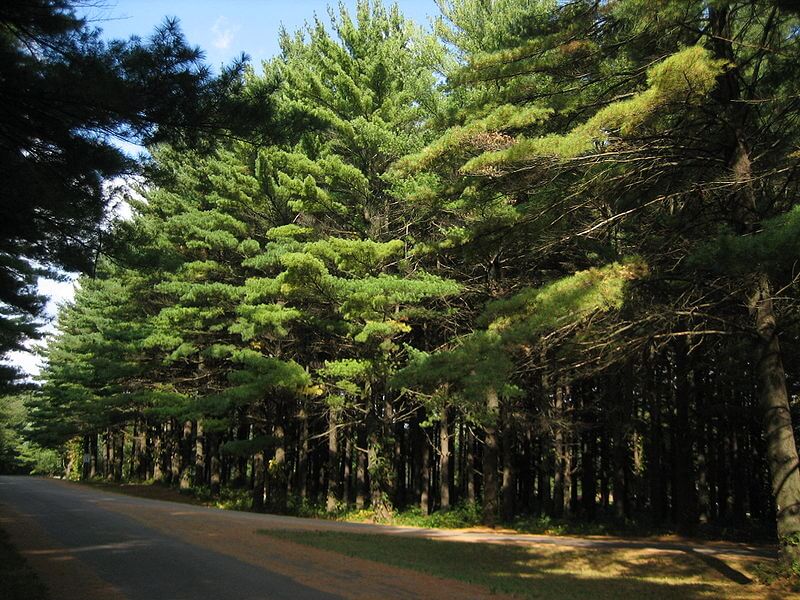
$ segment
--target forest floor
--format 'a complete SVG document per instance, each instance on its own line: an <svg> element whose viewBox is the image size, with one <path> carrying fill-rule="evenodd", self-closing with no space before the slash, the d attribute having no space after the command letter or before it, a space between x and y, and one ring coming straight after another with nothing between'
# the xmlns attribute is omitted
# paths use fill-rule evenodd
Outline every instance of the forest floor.
<svg viewBox="0 0 800 600"><path fill-rule="evenodd" d="M510 530L485 528L437 529L346 522L244 513L241 517L253 519L252 523L270 544L299 544L319 552L335 553L352 561L367 561L422 574L470 584L494 594L531 598L637 598L643 595L655 598L800 598L799 594L783 585L762 586L757 581L769 570L776 548L766 545L701 541L675 536L640 537L596 536L557 536L522 534ZM193 504L203 504L201 500L164 486L96 484L91 487L142 497ZM170 522L169 527L181 527Z"/></svg>

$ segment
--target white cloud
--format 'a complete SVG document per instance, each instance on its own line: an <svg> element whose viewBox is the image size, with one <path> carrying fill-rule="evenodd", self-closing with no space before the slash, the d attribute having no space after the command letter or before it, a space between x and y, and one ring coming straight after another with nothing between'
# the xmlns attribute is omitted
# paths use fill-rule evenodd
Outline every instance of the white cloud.
<svg viewBox="0 0 800 600"><path fill-rule="evenodd" d="M235 33L240 29L240 26L232 24L226 17L220 15L214 23L211 29L213 36L212 44L219 49L228 49L233 41Z"/></svg>

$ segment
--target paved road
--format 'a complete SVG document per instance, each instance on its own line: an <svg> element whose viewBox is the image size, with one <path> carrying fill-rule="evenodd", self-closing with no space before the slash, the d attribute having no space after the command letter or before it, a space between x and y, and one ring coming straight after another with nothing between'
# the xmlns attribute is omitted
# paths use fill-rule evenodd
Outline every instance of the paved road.
<svg viewBox="0 0 800 600"><path fill-rule="evenodd" d="M102 579L121 591L124 596L133 600L238 598L243 599L322 599L339 597L301 585L284 575L271 572L165 534L134 519L103 507L97 500L103 494L88 494L81 490L44 479L16 477L0 477L0 503L10 506L15 511L35 520L49 537L71 554L75 554Z"/></svg>

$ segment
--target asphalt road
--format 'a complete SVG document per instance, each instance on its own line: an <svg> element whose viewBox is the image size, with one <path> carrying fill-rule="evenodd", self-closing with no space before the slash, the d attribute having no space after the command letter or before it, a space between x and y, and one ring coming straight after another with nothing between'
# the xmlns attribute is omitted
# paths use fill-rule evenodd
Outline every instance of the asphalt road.
<svg viewBox="0 0 800 600"><path fill-rule="evenodd" d="M301 585L290 578L165 534L134 519L103 507L94 494L44 479L24 477L0 477L0 502L37 523L49 538L78 558L102 579L121 591L124 596L133 600L266 599L322 599L339 597Z"/></svg>

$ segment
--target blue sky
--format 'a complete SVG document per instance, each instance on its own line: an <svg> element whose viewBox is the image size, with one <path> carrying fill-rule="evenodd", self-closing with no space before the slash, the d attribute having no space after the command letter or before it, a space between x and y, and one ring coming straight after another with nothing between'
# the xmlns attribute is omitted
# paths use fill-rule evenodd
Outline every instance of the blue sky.
<svg viewBox="0 0 800 600"><path fill-rule="evenodd" d="M250 56L252 64L259 70L261 62L279 53L278 33L282 25L291 32L301 28L317 15L328 23L327 8L330 3L338 6L337 0L226 0L222 1L200 0L172 0L168 2L152 0L91 0L77 14L88 19L92 25L103 30L103 37L110 39L134 36L147 37L167 17L177 17L189 43L204 49L206 62L216 69L244 53ZM51 298L46 311L50 319L54 317L59 303L71 300L74 295L73 282L39 279L39 291ZM427 25L431 17L440 14L434 0L396 0L402 13L421 25ZM30 352L15 352L10 355L10 361L31 375L39 371L39 359ZM344 4L352 13L357 0L344 0ZM137 147L133 146L127 150L136 151ZM52 322L46 329L52 331Z"/></svg>
<svg viewBox="0 0 800 600"><path fill-rule="evenodd" d="M339 5L335 0L229 0L221 1L199 0L172 0L168 2L148 0L107 0L102 7L82 9L79 14L85 16L109 38L126 38L132 35L147 36L167 16L178 18L189 42L202 48L205 52L207 62L216 69L244 52L249 55L254 66L259 67L262 60L267 59L278 53L278 33L281 25L291 32L299 29L316 14L327 23L327 8L329 4ZM431 17L439 13L434 0L396 0L402 14L425 26ZM356 4L356 0L345 0L344 4L352 11Z"/></svg>

